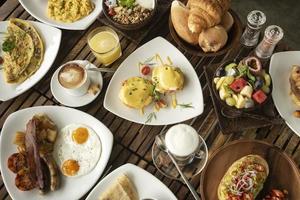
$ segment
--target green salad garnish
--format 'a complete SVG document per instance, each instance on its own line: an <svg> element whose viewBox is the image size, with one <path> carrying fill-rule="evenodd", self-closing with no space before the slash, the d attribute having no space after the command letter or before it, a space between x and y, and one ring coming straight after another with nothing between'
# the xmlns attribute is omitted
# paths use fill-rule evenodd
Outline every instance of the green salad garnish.
<svg viewBox="0 0 300 200"><path fill-rule="evenodd" d="M122 6L123 7L132 8L134 6L135 0L118 0L118 4Z"/></svg>

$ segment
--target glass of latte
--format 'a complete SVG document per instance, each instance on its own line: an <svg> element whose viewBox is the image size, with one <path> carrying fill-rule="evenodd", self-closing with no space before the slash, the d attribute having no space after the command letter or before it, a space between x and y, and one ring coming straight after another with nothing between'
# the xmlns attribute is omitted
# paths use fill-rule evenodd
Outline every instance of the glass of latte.
<svg viewBox="0 0 300 200"><path fill-rule="evenodd" d="M186 165L192 162L195 157L202 157L203 153L207 152L207 147L205 142L203 139L197 132L193 127L185 124L179 124L172 126L167 132L162 134L160 137L164 139L165 145L168 150L174 157L179 165L182 166ZM204 149L205 151L202 150Z"/></svg>

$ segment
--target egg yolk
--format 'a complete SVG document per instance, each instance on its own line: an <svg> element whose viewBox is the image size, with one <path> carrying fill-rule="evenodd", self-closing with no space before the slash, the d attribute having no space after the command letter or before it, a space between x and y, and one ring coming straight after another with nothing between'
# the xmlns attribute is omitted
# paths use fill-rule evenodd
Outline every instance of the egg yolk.
<svg viewBox="0 0 300 200"><path fill-rule="evenodd" d="M87 129L82 127L81 127L77 128L77 129L73 131L72 135L73 141L74 141L78 144L82 144L86 142L88 138L89 134Z"/></svg>
<svg viewBox="0 0 300 200"><path fill-rule="evenodd" d="M73 176L76 175L79 170L80 167L77 161L75 160L70 159L65 161L64 162L62 166L62 169L63 173L69 176Z"/></svg>

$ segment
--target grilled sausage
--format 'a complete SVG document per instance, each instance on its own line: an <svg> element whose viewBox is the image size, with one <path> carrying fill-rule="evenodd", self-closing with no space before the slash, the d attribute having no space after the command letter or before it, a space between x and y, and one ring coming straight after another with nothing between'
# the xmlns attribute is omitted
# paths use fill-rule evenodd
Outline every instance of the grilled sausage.
<svg viewBox="0 0 300 200"><path fill-rule="evenodd" d="M28 170L26 169L21 169L17 174L15 178L15 184L18 189L22 191L27 191L32 189L36 187L36 182L33 180L32 179L30 174Z"/></svg>
<svg viewBox="0 0 300 200"><path fill-rule="evenodd" d="M59 178L59 174L57 165L52 155L50 154L42 154L41 157L47 166L49 170L50 174L50 187L51 191L55 191L59 186L60 181Z"/></svg>
<svg viewBox="0 0 300 200"><path fill-rule="evenodd" d="M24 155L20 153L15 153L13 154L8 158L7 165L10 170L15 173L19 173L17 172L23 169L26 168L26 159Z"/></svg>

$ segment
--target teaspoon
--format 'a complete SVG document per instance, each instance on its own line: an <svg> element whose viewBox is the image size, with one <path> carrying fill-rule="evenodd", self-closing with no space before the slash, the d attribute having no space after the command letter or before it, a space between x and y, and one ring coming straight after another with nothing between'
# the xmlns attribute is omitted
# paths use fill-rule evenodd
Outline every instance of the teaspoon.
<svg viewBox="0 0 300 200"><path fill-rule="evenodd" d="M108 68L87 68L88 71L105 72L109 73L113 73L117 70L114 69Z"/></svg>
<svg viewBox="0 0 300 200"><path fill-rule="evenodd" d="M164 141L159 134L155 137L155 141L158 147L166 152L172 161L185 183L189 189L196 200L200 200L200 198L195 190L183 173L177 163L174 157L169 151L166 146Z"/></svg>

